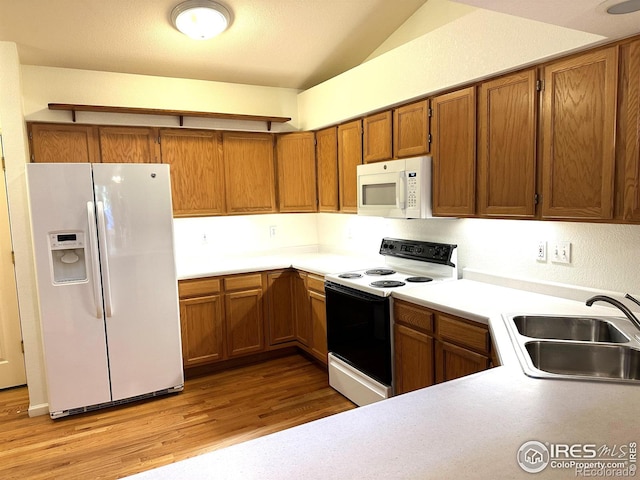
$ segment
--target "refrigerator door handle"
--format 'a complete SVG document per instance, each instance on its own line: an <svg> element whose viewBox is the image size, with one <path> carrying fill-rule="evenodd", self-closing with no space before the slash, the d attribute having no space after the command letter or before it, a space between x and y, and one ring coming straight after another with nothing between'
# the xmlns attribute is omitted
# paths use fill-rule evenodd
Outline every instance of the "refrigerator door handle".
<svg viewBox="0 0 640 480"><path fill-rule="evenodd" d="M99 256L97 240L96 223L94 204L90 200L87 204L87 214L89 234L89 239L91 251L91 258L93 281L93 288L94 300L96 311L96 318L103 318L103 314L100 277L99 276L100 268L98 254Z"/></svg>
<svg viewBox="0 0 640 480"><path fill-rule="evenodd" d="M97 207L98 233L98 239L101 253L103 285L104 292L106 316L110 318L113 314L113 306L110 281L110 276L106 235L106 226L104 208L103 202L99 201L96 203Z"/></svg>

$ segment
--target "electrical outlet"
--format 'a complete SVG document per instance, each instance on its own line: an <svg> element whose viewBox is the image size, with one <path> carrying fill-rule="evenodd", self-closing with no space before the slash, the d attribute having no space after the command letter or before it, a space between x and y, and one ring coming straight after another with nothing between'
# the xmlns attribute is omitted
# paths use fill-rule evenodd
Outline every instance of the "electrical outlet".
<svg viewBox="0 0 640 480"><path fill-rule="evenodd" d="M557 242L552 245L551 257L551 261L555 263L570 264L571 262L571 242L561 241L563 242Z"/></svg>
<svg viewBox="0 0 640 480"><path fill-rule="evenodd" d="M270 226L269 227L269 234L270 238L272 238L276 236L277 232L277 227L276 225L272 225Z"/></svg>
<svg viewBox="0 0 640 480"><path fill-rule="evenodd" d="M547 242L545 241L539 241L537 247L536 260L540 262L546 262L547 258Z"/></svg>

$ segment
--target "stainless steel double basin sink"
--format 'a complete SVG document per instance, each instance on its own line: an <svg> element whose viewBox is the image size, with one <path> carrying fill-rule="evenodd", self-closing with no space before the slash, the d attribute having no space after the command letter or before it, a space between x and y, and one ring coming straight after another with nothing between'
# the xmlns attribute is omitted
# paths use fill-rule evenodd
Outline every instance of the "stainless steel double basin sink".
<svg viewBox="0 0 640 480"><path fill-rule="evenodd" d="M573 316L531 315L504 315L504 319L524 371L529 376L539 378L551 378L608 381L640 384L640 332L630 321L623 317L595 317Z"/></svg>

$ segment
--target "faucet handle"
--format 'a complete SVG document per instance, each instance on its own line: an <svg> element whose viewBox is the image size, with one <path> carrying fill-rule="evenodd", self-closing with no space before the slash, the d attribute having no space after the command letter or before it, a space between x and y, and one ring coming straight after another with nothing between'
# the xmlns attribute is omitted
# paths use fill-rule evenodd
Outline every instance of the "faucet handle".
<svg viewBox="0 0 640 480"><path fill-rule="evenodd" d="M631 295L628 293L626 293L625 296L625 298L630 300L636 304L636 305L640 306L640 300L639 300L635 298Z"/></svg>

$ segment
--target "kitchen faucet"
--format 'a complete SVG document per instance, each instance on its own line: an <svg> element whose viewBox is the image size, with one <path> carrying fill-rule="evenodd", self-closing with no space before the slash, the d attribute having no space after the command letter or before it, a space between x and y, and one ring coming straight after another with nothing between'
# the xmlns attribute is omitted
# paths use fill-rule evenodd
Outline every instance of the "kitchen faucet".
<svg viewBox="0 0 640 480"><path fill-rule="evenodd" d="M640 330L640 321L633 313L629 308L619 301L615 299L608 296L600 295L596 295L586 300L586 306L592 306L594 302L599 301L605 302L615 306L622 311L629 320ZM627 293L624 298L631 300L636 304L640 306L640 301L635 298Z"/></svg>

